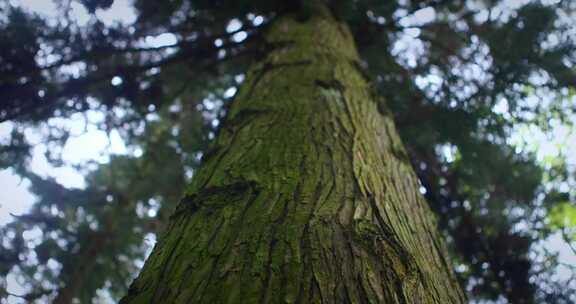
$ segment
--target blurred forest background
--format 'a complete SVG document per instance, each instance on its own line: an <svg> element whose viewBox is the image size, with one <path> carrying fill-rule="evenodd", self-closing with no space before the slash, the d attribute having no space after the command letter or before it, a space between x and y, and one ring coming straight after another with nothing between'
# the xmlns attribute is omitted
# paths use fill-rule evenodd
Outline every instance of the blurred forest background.
<svg viewBox="0 0 576 304"><path fill-rule="evenodd" d="M110 303L119 300L136 274L191 177L243 78L246 67L269 47L262 43L261 34L271 20L300 1L264 0L5 0L0 3L0 233L0 298L3 303L49 302L61 293L71 293L81 303ZM451 252L453 269L472 303L576 303L576 128L576 0L438 0L358 1L332 0L330 4L337 17L349 24L364 62L363 68L392 111L424 194L436 215Z"/></svg>

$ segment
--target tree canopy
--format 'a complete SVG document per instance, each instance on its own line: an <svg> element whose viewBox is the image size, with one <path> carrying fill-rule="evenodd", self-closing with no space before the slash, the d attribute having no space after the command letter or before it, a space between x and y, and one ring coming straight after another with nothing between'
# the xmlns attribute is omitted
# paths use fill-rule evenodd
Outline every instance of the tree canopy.
<svg viewBox="0 0 576 304"><path fill-rule="evenodd" d="M0 121L9 132L1 140L0 166L28 180L37 199L31 210L0 228L0 275L19 279L27 293L15 295L5 284L0 286L1 295L33 301L50 298L61 292L73 292L83 304L99 297L120 298L143 262L149 241L160 231L213 138L238 85L242 83L246 67L274 45L266 44L261 35L276 16L307 5L306 1L132 0L135 19L121 22L106 20L101 16L120 0L53 0L55 11L50 14L36 13L16 0L0 4ZM430 206L435 212L453 258L452 265L468 297L475 302L546 303L573 303L576 299L572 265L563 263L546 245L551 238L563 238L565 250L573 250L576 225L574 144L556 147L556 155L542 158L525 138L538 134L549 142L559 135L557 129L570 130L575 120L576 56L575 1L532 0L499 0L345 1L327 1L336 16L350 25L362 60L361 69L382 98L381 110L391 112ZM130 153L109 156L109 161L74 164L85 176L84 188L67 187L31 169L30 158L41 150L55 167L66 165L63 148L69 139L83 133L74 131L69 121L79 121L85 128L120 134ZM79 11L88 16L80 20Z"/></svg>

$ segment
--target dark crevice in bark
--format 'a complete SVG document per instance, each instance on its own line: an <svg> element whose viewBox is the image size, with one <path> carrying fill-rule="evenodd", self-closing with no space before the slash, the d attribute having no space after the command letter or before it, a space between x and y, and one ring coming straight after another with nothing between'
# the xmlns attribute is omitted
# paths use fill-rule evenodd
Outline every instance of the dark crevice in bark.
<svg viewBox="0 0 576 304"><path fill-rule="evenodd" d="M235 201L245 193L251 191L259 192L260 191L256 182L252 181L242 181L226 185L207 187L194 194L189 194L183 197L176 211L170 217L174 219L182 215L186 212L192 213L203 207L205 208L216 209L224 207L225 206L218 203L220 202L212 202L211 196L228 196L229 201L224 204L227 204Z"/></svg>
<svg viewBox="0 0 576 304"><path fill-rule="evenodd" d="M274 63L266 62L262 67L258 69L254 78L248 90L247 98L252 97L255 90L262 80L266 74L273 70L288 67L295 67L303 65L309 65L313 63L309 60L297 60L299 61L288 62ZM286 45L288 46L291 44L286 41Z"/></svg>

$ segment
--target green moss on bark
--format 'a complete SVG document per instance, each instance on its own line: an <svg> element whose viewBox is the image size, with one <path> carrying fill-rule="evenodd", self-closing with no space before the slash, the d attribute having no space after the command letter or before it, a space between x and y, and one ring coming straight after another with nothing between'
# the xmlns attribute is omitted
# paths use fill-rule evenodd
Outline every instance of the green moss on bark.
<svg viewBox="0 0 576 304"><path fill-rule="evenodd" d="M249 71L245 83L238 93L210 154L194 179L167 229L123 303L465 303L464 297L453 276L444 255L443 244L436 230L431 213L419 192L415 175L404 157L405 153L390 116L381 114L369 84L358 68L358 58L351 35L345 26L332 18L326 10L316 9L309 19L303 20L289 16L279 17L271 26L266 36L270 44L279 45Z"/></svg>

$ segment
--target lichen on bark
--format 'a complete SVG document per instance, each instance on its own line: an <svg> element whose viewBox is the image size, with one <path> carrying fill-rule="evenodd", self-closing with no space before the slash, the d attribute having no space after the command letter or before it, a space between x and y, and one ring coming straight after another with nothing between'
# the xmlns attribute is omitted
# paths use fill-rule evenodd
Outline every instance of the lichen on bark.
<svg viewBox="0 0 576 304"><path fill-rule="evenodd" d="M318 8L306 18L289 15L276 18L266 33L267 43L277 46L251 68L230 109L211 150L175 212L167 229L122 303L464 303L465 299L454 278L432 215L418 189L417 179L408 161L391 116L379 110L370 85L359 69L359 60L352 37L346 26L334 19L326 9Z"/></svg>

